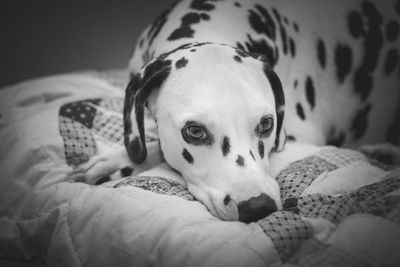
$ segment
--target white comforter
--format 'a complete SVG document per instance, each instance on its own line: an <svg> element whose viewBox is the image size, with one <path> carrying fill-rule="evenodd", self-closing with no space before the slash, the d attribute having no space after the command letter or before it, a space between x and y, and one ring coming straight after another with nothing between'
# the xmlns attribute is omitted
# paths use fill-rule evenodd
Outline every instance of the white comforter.
<svg viewBox="0 0 400 267"><path fill-rule="evenodd" d="M387 172L354 155L339 158L340 150L334 150L332 158L320 154L318 159L323 158L337 167L334 171L331 167L321 172L308 184L304 193L295 196L299 202L297 213L287 210L256 223L224 222L213 217L201 203L172 194L161 194L128 182L121 186L91 186L81 183L72 183L67 180L67 172L71 170L66 160L66 147L71 145L60 132L60 107L67 103L87 99L123 99L124 89L120 86L124 81L114 75L101 75L94 73L81 73L55 76L26 82L3 89L0 94L0 266L279 266L283 265L298 266L400 266L400 176L398 172ZM363 202L362 193L347 197L343 208L335 206L339 218L325 216L310 207L331 211L330 201L344 193L346 187L339 181L340 177L362 165L375 175L368 178L369 183L377 182L383 193L377 196L379 202L375 207L373 202ZM279 178L284 186L291 169L306 165L302 164L287 169L287 173ZM363 185L357 175L355 191ZM98 131L94 141L99 142L104 139ZM390 202L386 209L381 205L384 200ZM338 179L338 188L331 179ZM307 201L318 203L310 206ZM390 183L382 184L390 179Z"/></svg>

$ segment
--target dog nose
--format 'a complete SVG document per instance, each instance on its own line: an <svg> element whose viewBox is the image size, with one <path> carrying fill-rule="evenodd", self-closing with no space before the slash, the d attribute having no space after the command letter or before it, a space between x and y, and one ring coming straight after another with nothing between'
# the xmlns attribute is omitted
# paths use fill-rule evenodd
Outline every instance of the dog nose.
<svg viewBox="0 0 400 267"><path fill-rule="evenodd" d="M246 223L254 222L259 220L263 218L276 211L277 211L277 206L274 200L265 193L261 193L259 196L250 198L250 199L245 201L241 201L238 205L239 221Z"/></svg>

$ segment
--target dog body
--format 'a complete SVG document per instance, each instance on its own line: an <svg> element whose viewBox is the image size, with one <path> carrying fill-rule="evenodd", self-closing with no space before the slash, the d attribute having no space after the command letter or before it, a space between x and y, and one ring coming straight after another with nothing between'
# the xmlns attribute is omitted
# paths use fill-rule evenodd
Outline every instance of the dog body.
<svg viewBox="0 0 400 267"><path fill-rule="evenodd" d="M207 206L215 216L227 220L255 221L281 208L279 189L274 179L269 174L269 152L282 150L286 136L290 141L318 145L328 144L352 146L385 141L396 142L399 135L399 72L399 1L323 1L317 0L295 1L278 1L185 0L177 3L168 11L162 14L140 37L130 64L131 82L127 88L124 108L125 150L119 150L115 156L99 155L80 168L80 177L89 182L126 165L133 165L136 171L150 167L164 158L170 167L174 177L181 175L190 192ZM149 154L157 154L146 145L146 137L150 134L157 135L163 156L148 166ZM144 125L144 117L155 122L151 125Z"/></svg>

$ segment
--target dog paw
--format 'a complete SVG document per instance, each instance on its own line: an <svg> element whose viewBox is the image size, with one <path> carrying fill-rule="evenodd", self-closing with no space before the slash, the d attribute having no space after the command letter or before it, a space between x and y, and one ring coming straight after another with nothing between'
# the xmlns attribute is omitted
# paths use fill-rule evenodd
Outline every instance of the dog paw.
<svg viewBox="0 0 400 267"><path fill-rule="evenodd" d="M359 150L364 153L364 154L385 164L389 165L393 165L397 166L400 165L400 147L397 146L389 143L384 143L380 144L366 145L360 147Z"/></svg>
<svg viewBox="0 0 400 267"><path fill-rule="evenodd" d="M112 158L102 155L96 155L86 162L78 166L68 174L69 180L72 182L81 182L89 184L94 184L92 185L100 184L109 180L111 175L119 170L119 162Z"/></svg>

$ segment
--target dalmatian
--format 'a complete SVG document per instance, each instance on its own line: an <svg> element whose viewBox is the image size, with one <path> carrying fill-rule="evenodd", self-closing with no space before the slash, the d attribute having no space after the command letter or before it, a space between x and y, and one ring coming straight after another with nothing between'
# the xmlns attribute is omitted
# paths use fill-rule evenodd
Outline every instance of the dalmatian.
<svg viewBox="0 0 400 267"><path fill-rule="evenodd" d="M278 184L273 177L277 166L285 163L273 160L275 154L284 153L293 143L316 147L330 145L351 147L386 142L392 145L363 147L366 153L371 154L381 151L399 155L396 144L400 135L400 66L399 62L400 42L399 32L400 12L400 0L373 1L369 0L337 1L305 0L183 0L177 2L168 10L159 16L140 36L129 64L131 79L126 89L124 109L124 146L113 152L98 155L79 167L71 176L76 180L94 184L100 177L115 173L146 175L157 175L179 181L218 218L225 220L237 220L248 223L258 220L282 208ZM292 160L308 151L300 147L295 153L287 152Z"/></svg>

